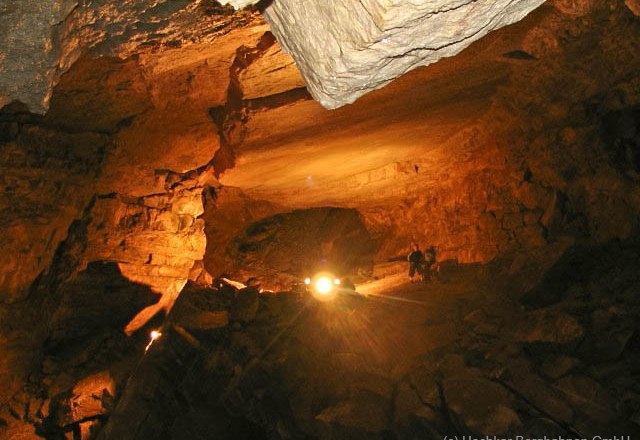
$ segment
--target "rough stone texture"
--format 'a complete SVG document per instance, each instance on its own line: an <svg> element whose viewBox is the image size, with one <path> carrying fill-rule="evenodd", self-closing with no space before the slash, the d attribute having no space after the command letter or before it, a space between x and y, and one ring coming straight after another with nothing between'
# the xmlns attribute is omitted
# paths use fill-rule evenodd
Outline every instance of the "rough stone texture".
<svg viewBox="0 0 640 440"><path fill-rule="evenodd" d="M338 276L365 274L369 274L372 268L376 245L370 236L361 218L356 210L335 208L314 208L303 210L297 210L268 217L248 225L227 244L226 252L234 263L225 270L233 276L239 275L242 280L252 276L256 277L262 282L264 288L285 290L290 288L293 279L299 281L319 271L326 270ZM218 248L217 252L226 251ZM217 269L210 266L210 271Z"/></svg>
<svg viewBox="0 0 640 440"><path fill-rule="evenodd" d="M160 310L169 311L184 286L195 261L203 259L206 242L203 220L199 219L203 212L201 192L208 182L206 172L201 175L187 176L183 179L167 175L167 192L135 199L98 198L87 215L91 220L86 231L86 251L82 257L84 262L81 267L92 261L116 261L123 276L133 282L148 285L153 291L162 295L158 303L141 311L127 327L127 332L136 331Z"/></svg>
<svg viewBox="0 0 640 440"><path fill-rule="evenodd" d="M172 35L148 37L153 46L126 43L125 59L81 57L62 78L52 98L51 112L42 119L15 106L0 118L0 151L2 155L2 237L7 298L0 306L0 437L62 437L102 428L104 438L202 438L323 438L443 438L443 433L510 429L535 437L557 433L567 438L618 431L638 433L638 251L636 243L640 172L640 80L638 19L623 2L550 1L519 23L487 36L459 55L415 71L350 106L327 112L298 88L299 79L261 22L228 32L212 44L171 41ZM297 210L329 206L357 210L371 234L380 240L379 260L405 256L410 240L437 245L440 271L432 284L391 286L396 270L404 281L407 263L395 262L375 272L382 297L348 297L334 303L316 304L295 295L205 289L188 284L163 323L163 316L186 277L209 284L212 273L234 261L224 251L235 238L247 245L243 265L252 260L251 275L298 263L286 255L306 251L279 245L314 242L296 234L293 243L271 229L246 239L247 225ZM96 372L109 370L119 408L88 421L59 421L49 402ZM315 239L331 228L317 215L304 219ZM136 322L143 327L128 338L121 330L147 306ZM164 335L143 355L151 330L160 328ZM486 394L497 396L498 405L487 405ZM220 7L203 1L200 10Z"/></svg>
<svg viewBox="0 0 640 440"><path fill-rule="evenodd" d="M283 438L328 438L387 439L438 438L453 432L469 432L479 435L569 435L578 431L587 437L615 427L635 435L640 428L632 419L640 396L628 386L636 380L637 350L627 350L614 362L566 371L560 380L540 375L540 366L556 356L573 357L572 364L588 358L591 347L541 345L535 350L514 338L510 328L529 313L518 304L519 288L507 274L512 257L495 262L490 268L467 265L461 268L455 281L427 286L404 285L386 293L398 293L405 299L429 301L427 306L397 302L345 297L333 303L313 303L289 294L258 295L254 319L222 328L188 332L172 323L172 316L196 311L233 310L235 293L190 287L173 308L164 338L154 345L134 373L99 437L103 439L154 438L160 436L197 438L200 430L220 438L266 438L276 430ZM618 319L633 325L639 311L634 292L640 277L633 271L640 251L637 245L614 244L588 249L575 248L569 253L574 264L588 254L610 257L593 272L584 272L583 280L607 288L603 296L583 298L578 305L570 295L555 305L541 310L577 314L581 307L600 309L612 300L626 307ZM534 269L548 256L525 253L539 281L546 270ZM500 331L487 336L472 322L494 325ZM577 285L571 282L567 289L574 290ZM603 333L615 331L612 324ZM588 334L587 342L598 335Z"/></svg>
<svg viewBox="0 0 640 440"><path fill-rule="evenodd" d="M279 45L274 44L259 58L248 66L239 76L238 78L244 99L253 99L260 98L285 92L290 90L304 87L305 85L293 60L290 56L283 52Z"/></svg>
<svg viewBox="0 0 640 440"><path fill-rule="evenodd" d="M640 16L640 1L636 0L625 0L625 3L630 10L637 16Z"/></svg>
<svg viewBox="0 0 640 440"><path fill-rule="evenodd" d="M515 3L499 0L480 5L474 2L443 2L425 5L354 1L339 7L321 2L301 6L297 3L279 0L267 6L265 14L279 40L293 55L313 96L326 107L333 108L348 103L418 66L432 63L443 57L454 55L476 39L495 29L521 19L529 12L541 4L543 0L522 0ZM72 66L82 54L125 57L148 50L143 46L186 45L196 42L211 42L228 23L233 14L202 2L174 1L138 1L91 3L62 0L35 3L24 0L4 7L2 23L4 47L0 48L0 103L4 105L14 99L22 101L34 111L41 112L48 108L52 90L62 74ZM249 12L239 12L232 18L239 23L251 16ZM231 3L237 10L254 2L240 1Z"/></svg>
<svg viewBox="0 0 640 440"><path fill-rule="evenodd" d="M241 187L247 196L295 208L328 205L358 208L375 237L382 237L379 259L404 255L411 241L437 246L438 259L457 259L462 262L487 261L513 249L541 246L564 235L601 241L632 236L638 206L636 138L638 94L637 63L632 67L629 60L638 60L638 39L624 38L622 29L638 29L638 21L623 3L611 8L597 2L574 2L584 25L578 25L570 4L550 2L508 29L496 31L457 56L413 72L351 106L327 113L313 102L301 101L276 109L249 113L245 140L235 148L237 164L221 176L221 184ZM607 34L603 22L619 22L620 37L592 37Z"/></svg>
<svg viewBox="0 0 640 440"><path fill-rule="evenodd" d="M138 53L164 47L185 46L196 43L210 43L233 27L245 24L253 18L251 12L234 12L206 1L156 1L94 2L63 0L49 0L45 2L20 1L3 4L0 8L0 35L2 42L0 48L0 106L15 99L22 102L35 112L43 112L48 108L52 90L59 80L61 75L69 69L81 55L90 53L95 56L117 56L125 58Z"/></svg>
<svg viewBox="0 0 640 440"><path fill-rule="evenodd" d="M228 4L232 5L235 9L239 9L244 8L248 6L257 4L260 0L222 0L219 2L223 5L227 5Z"/></svg>
<svg viewBox="0 0 640 440"><path fill-rule="evenodd" d="M20 0L13 2L3 2L0 6L0 39L3 43L0 52L0 107L15 99L20 100L36 111L44 110L51 93L54 77L60 73L56 71L59 55L59 45L58 36L60 24L77 5L75 0L51 0L40 2L33 2L26 0Z"/></svg>
<svg viewBox="0 0 640 440"><path fill-rule="evenodd" d="M530 12L542 4L545 0L496 0L481 2L466 0L419 3L403 1L353 0L337 4L319 1L301 3L295 0L276 0L267 7L264 14L279 42L294 58L311 94L325 107L334 108L353 102L362 95L384 86L397 77L417 67L433 63L444 57L452 56L491 31L520 20Z"/></svg>
<svg viewBox="0 0 640 440"><path fill-rule="evenodd" d="M67 236L67 232L74 219L79 217L91 198L97 173L112 143L106 136L92 132L70 134L42 127L40 121L25 113L8 111L0 114L0 130L6 130L7 138L0 140L0 222L2 229L0 236L0 245L3 250L0 256L0 302L14 302L25 298L31 284L37 276L47 269L60 242Z"/></svg>

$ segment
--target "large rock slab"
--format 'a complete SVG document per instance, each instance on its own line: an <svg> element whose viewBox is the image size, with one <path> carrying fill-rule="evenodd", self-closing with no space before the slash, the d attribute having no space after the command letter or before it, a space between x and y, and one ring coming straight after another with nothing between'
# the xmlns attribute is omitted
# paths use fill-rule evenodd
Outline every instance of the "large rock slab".
<svg viewBox="0 0 640 440"><path fill-rule="evenodd" d="M417 67L427 65L456 54L473 42L491 31L520 20L545 0L494 0L478 2L474 0L435 0L418 2L403 0L347 0L343 2L276 0L267 7L264 14L279 42L294 58L311 93L325 108L336 108L354 101L361 96L385 85L395 78ZM247 2L232 2L237 6Z"/></svg>

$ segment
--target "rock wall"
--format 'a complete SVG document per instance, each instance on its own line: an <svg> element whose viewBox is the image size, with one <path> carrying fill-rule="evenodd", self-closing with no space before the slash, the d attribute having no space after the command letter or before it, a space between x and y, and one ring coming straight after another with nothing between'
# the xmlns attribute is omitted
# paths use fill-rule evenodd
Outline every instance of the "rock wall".
<svg viewBox="0 0 640 440"><path fill-rule="evenodd" d="M381 255L389 256L402 252L413 241L437 246L442 259L452 258L467 262L485 262L507 251L540 246L564 236L602 243L614 238L626 239L637 232L640 209L635 165L638 149L631 133L637 133L638 77L633 71L640 66L630 61L640 49L637 39L603 38L597 40L597 49L585 51L587 40L605 30L600 19L617 21L622 29L636 28L639 22L623 7L611 9L594 2L583 2L580 11L584 20L581 26L567 15L566 6L548 7L548 15L524 35L521 45L535 58L513 62L508 83L500 87L485 115L460 133L438 152L437 159L418 163L427 175L419 185L421 194L404 194L402 202L373 208L364 214L373 227L399 238L382 243ZM568 35L561 40L556 36L563 32ZM599 67L591 68L596 59Z"/></svg>
<svg viewBox="0 0 640 440"><path fill-rule="evenodd" d="M233 14L233 10L208 2L170 1L153 1L95 2L64 0L51 0L44 2L21 1L3 5L1 23L3 45L0 50L0 106L17 99L28 106L31 111L41 113L48 109L53 87L57 84L62 74L69 70L82 55L127 57L147 51L187 46L196 43L211 43L237 26L245 25L255 18L255 14L241 11Z"/></svg>
<svg viewBox="0 0 640 440"><path fill-rule="evenodd" d="M544 0L522 0L515 2L496 0L483 4L472 2L437 2L426 6L399 2L388 4L378 1L360 2L354 1L337 8L319 1L302 7L296 2L278 0L266 6L265 15L279 41L294 57L313 96L326 107L331 108L350 103L367 92L380 88L395 78L418 66L432 63L443 57L453 56L473 41L493 30L519 20L541 4ZM8 43L0 49L0 104L4 105L12 100L19 100L29 106L32 111L41 112L48 108L52 90L62 75L84 54L125 57L154 48L182 46L205 42L210 43L232 27L245 24L256 17L250 12L237 12L205 2L171 1L128 1L119 3L51 0L42 4L24 0L6 7L2 17L3 41ZM234 7L241 8L255 2L232 2Z"/></svg>
<svg viewBox="0 0 640 440"><path fill-rule="evenodd" d="M265 10L265 17L281 45L293 56L312 95L325 107L334 108L351 103L364 94L384 86L397 77L417 67L433 63L444 57L452 56L491 31L520 20L530 12L542 4L544 0L529 0L517 1L497 0L485 2L465 1L446 1L422 3L406 1L354 0L338 5L321 1L303 3L287 0L275 0Z"/></svg>
<svg viewBox="0 0 640 440"><path fill-rule="evenodd" d="M2 190L0 197L0 216L2 224L0 243L3 250L0 260L0 302L15 302L25 298L33 281L48 268L60 242L66 238L68 230L74 219L80 217L84 208L89 202L95 188L95 180L107 154L112 147L112 141L105 135L90 131L75 133L66 133L42 126L42 120L19 108L5 108L0 117L0 126L3 134L0 140L0 183Z"/></svg>

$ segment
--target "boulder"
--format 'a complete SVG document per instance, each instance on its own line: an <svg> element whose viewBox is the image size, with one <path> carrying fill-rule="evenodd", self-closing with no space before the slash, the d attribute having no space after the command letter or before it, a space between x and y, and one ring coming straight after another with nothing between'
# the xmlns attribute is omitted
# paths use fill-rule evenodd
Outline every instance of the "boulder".
<svg viewBox="0 0 640 440"><path fill-rule="evenodd" d="M576 342L584 335L584 329L577 319L570 315L562 312L546 309L542 309L530 313L519 323L515 333L516 340L521 342L536 343L566 344Z"/></svg>
<svg viewBox="0 0 640 440"><path fill-rule="evenodd" d="M252 321L255 319L259 305L259 292L257 288L253 287L249 287L240 290L231 305L230 316L231 321L235 321L243 323L247 323Z"/></svg>
<svg viewBox="0 0 640 440"><path fill-rule="evenodd" d="M545 0L521 0L517 1L497 0L482 2L464 0L452 2L448 1L416 2L404 0L350 0L339 3L319 1L276 0L267 7L264 14L279 42L293 57L311 93L317 101L327 108L336 108L354 101L361 96L385 85L397 77L419 66L427 65L456 54L473 42L493 30L518 21L542 4ZM247 3L241 0L237 5Z"/></svg>
<svg viewBox="0 0 640 440"><path fill-rule="evenodd" d="M557 379L567 374L574 368L580 364L580 360L569 356L559 355L548 358L544 361L542 365L542 370L545 375L553 379Z"/></svg>
<svg viewBox="0 0 640 440"><path fill-rule="evenodd" d="M84 378L75 384L72 389L54 398L52 404L56 407L56 411L50 415L56 418L56 424L62 427L85 421L86 420L95 419L105 415L110 411L115 393L115 383L108 371L103 371Z"/></svg>
<svg viewBox="0 0 640 440"><path fill-rule="evenodd" d="M499 435L511 432L516 432L522 425L521 420L513 408L514 398L502 385L482 377L466 376L451 378L445 378L443 382L444 397L450 414L455 424L464 432L469 431L490 435Z"/></svg>
<svg viewBox="0 0 640 440"><path fill-rule="evenodd" d="M381 438L387 426L389 419L390 402L377 395L362 392L345 401L339 403L322 411L315 419L323 423L323 433L322 438L345 438L368 439Z"/></svg>

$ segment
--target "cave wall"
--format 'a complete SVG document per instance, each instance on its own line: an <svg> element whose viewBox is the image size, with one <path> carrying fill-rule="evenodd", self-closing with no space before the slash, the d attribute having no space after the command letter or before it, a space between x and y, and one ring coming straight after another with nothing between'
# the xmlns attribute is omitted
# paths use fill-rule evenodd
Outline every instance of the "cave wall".
<svg viewBox="0 0 640 440"><path fill-rule="evenodd" d="M405 254L411 241L437 246L440 259L454 258L462 262L487 262L512 251L539 248L563 239L598 243L635 234L640 204L638 185L639 40L640 26L631 2L555 1L541 7L519 24L496 32L456 57L412 73L354 105L329 113L309 98L292 61L266 32L264 22L250 20L207 34L205 41L171 42L171 32L150 45L130 46L131 52L107 51L84 54L60 80L44 118L14 103L0 113L0 243L2 247L0 283L0 353L0 419L22 429L42 420L31 414L28 423L9 414L38 393L21 393L26 384L49 397L72 388L87 372L80 362L74 375L52 389L46 382L44 343L54 330L54 342L85 338L89 332L139 330L157 314L168 311L187 280L197 278L204 268L213 275L248 261L226 251L250 224L284 212L328 206L357 210L372 237L380 244L377 262ZM264 271L270 252L256 253L252 272ZM107 309L115 320L92 320L93 328L74 316L99 317ZM449 96L453 82L466 86ZM101 295L101 301L90 301L89 295Z"/></svg>
<svg viewBox="0 0 640 440"><path fill-rule="evenodd" d="M112 147L112 140L103 134L91 131L68 133L42 126L41 119L19 108L5 108L0 116L3 135L0 145L0 178L2 189L0 197L0 209L2 221L2 230L0 241L3 251L0 257L0 265L3 269L0 278L0 302L14 302L24 299L28 294L30 285L40 273L47 269L60 242L66 238L67 231L74 219L78 218L91 199L97 175L106 155Z"/></svg>
<svg viewBox="0 0 640 440"><path fill-rule="evenodd" d="M539 8L521 22L487 36L456 57L410 73L380 91L364 97L358 104L326 113L307 101L248 115L245 141L237 147L237 165L223 174L221 183L243 187L249 196L283 204L290 208L330 205L359 208L373 233L380 238L379 260L405 254L411 241L436 245L441 258L470 262L486 262L505 252L542 246L564 237L602 242L611 238L627 238L637 229L638 193L632 165L637 123L634 115L638 97L638 40L626 37L638 33L638 19L622 1L604 5L593 1L572 2L554 1ZM606 126L624 127L622 139L608 137ZM286 169L284 162L298 164Z"/></svg>

